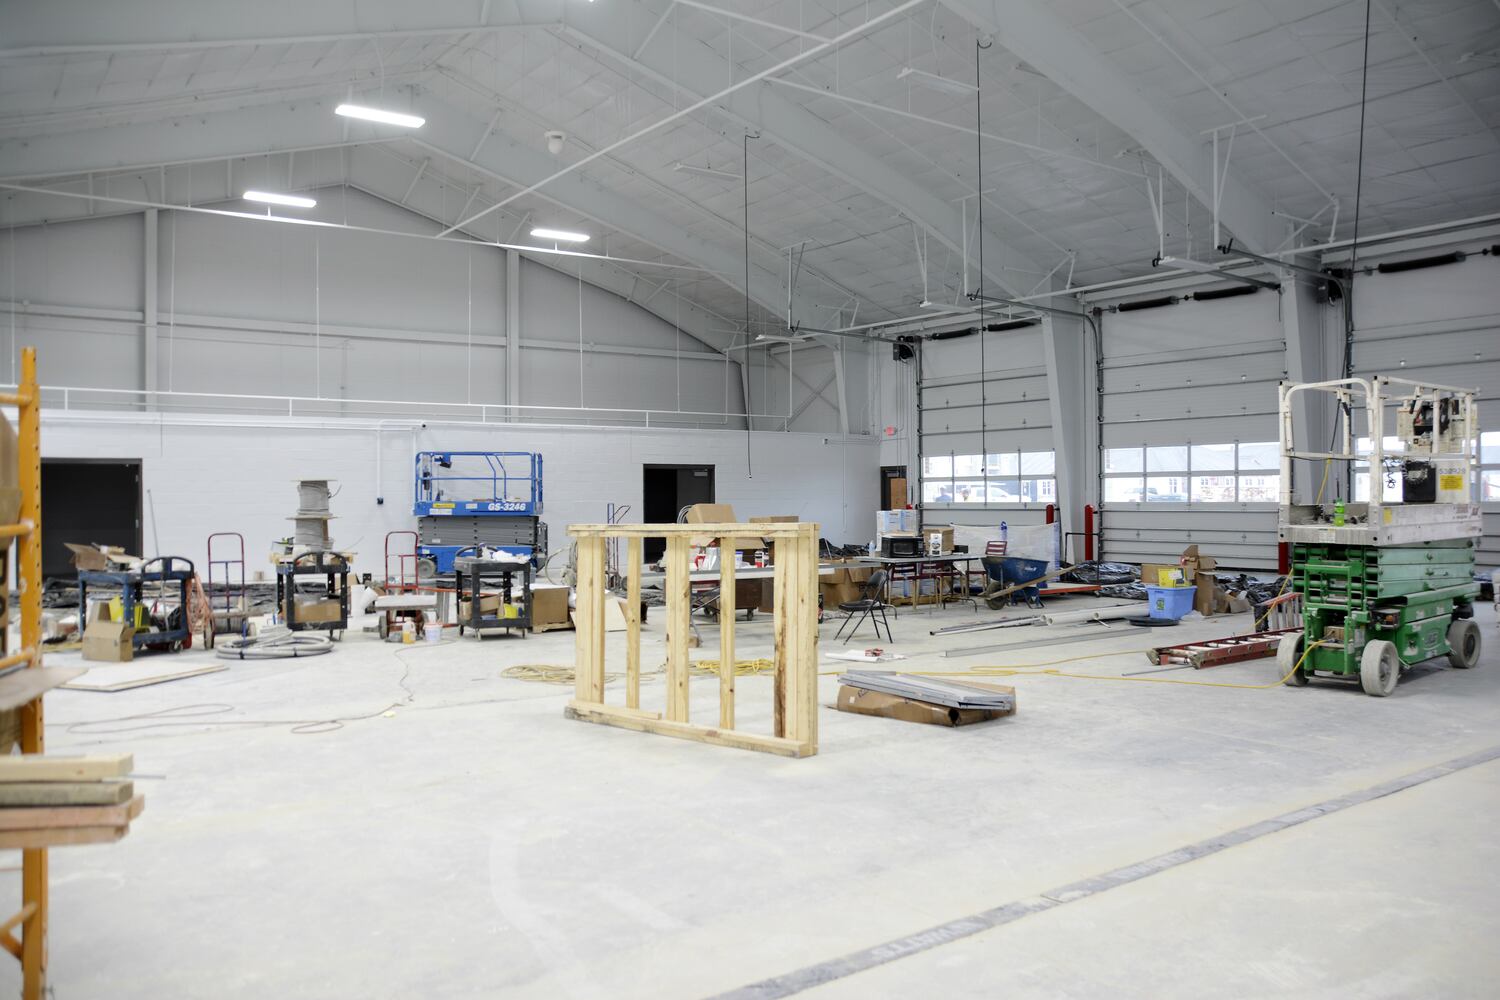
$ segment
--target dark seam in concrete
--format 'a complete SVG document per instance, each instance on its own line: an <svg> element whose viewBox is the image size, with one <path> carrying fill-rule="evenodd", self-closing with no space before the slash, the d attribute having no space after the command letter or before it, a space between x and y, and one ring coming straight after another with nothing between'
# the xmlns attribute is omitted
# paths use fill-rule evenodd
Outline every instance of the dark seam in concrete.
<svg viewBox="0 0 1500 1000"><path fill-rule="evenodd" d="M1495 746L1357 791L1274 817L1099 875L948 922L856 952L719 994L711 1000L775 1000L1019 920L1108 890L1336 812L1351 808L1474 766L1500 759L1500 746Z"/></svg>

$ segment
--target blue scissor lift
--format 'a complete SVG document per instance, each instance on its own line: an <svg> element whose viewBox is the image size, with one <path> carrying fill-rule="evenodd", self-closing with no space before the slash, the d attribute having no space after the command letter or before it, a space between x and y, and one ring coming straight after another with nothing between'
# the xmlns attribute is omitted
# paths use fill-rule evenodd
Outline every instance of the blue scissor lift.
<svg viewBox="0 0 1500 1000"><path fill-rule="evenodd" d="M478 548L526 556L538 568L547 556L547 530L540 516L543 510L543 455L529 452L425 451L416 453L413 514L418 518L419 556L431 562L439 575L454 572L454 557L460 550Z"/></svg>

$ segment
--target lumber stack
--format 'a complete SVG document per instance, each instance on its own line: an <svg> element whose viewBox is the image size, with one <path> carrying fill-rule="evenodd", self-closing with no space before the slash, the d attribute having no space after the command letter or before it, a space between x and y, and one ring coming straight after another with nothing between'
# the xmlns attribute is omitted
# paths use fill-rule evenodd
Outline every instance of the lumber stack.
<svg viewBox="0 0 1500 1000"><path fill-rule="evenodd" d="M144 807L144 797L136 794L127 776L133 768L132 754L117 754L70 757L38 755L0 755L0 849L34 848L111 842L121 839Z"/></svg>

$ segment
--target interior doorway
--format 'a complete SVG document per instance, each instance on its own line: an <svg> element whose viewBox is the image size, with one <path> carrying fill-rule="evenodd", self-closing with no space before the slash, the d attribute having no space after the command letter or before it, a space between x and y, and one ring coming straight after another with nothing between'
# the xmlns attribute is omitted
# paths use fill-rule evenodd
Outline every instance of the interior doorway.
<svg viewBox="0 0 1500 1000"><path fill-rule="evenodd" d="M41 469L43 541L42 548L43 577L76 577L65 542L117 545L132 555L143 556L141 460L109 459L42 459Z"/></svg>
<svg viewBox="0 0 1500 1000"><path fill-rule="evenodd" d="M881 471L881 510L901 509L911 502L908 489L907 466L882 466Z"/></svg>
<svg viewBox="0 0 1500 1000"><path fill-rule="evenodd" d="M715 502L714 465L662 465L648 464L643 466L643 523L677 523L679 511L692 504ZM656 562L665 552L665 540L658 538L646 538L643 547L643 557L648 562Z"/></svg>

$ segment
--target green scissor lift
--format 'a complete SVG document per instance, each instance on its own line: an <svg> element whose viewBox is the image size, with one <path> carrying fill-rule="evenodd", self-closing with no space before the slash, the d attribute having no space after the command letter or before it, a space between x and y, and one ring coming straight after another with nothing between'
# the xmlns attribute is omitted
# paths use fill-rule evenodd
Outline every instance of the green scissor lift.
<svg viewBox="0 0 1500 1000"><path fill-rule="evenodd" d="M1444 452L1457 441L1473 442L1477 421L1472 392L1381 377L1281 386L1282 454L1282 510L1280 532L1291 553L1290 590L1302 598L1304 630L1284 637L1277 655L1287 685L1304 686L1312 675L1358 679L1367 695L1383 697L1393 692L1404 667L1446 655L1451 666L1467 668L1478 664L1481 631L1471 616L1479 588L1473 578L1477 539L1480 533L1479 511L1460 484L1448 485L1454 475L1466 482L1473 467L1472 442L1465 451ZM1369 455L1356 454L1346 416L1343 449L1336 452L1299 451L1291 446L1296 394L1309 390L1333 393L1344 414L1363 403L1373 441ZM1369 462L1372 496L1369 503L1340 504L1337 518L1324 506L1291 503L1291 459ZM1387 461L1383 419L1386 406L1438 405L1443 398L1455 399L1451 430L1414 436ZM1443 488L1456 491L1441 502L1383 503L1385 472L1411 459L1446 474Z"/></svg>
<svg viewBox="0 0 1500 1000"><path fill-rule="evenodd" d="M1290 588L1303 598L1304 633L1290 638L1281 652L1288 684L1305 686L1311 673L1359 678L1367 694L1383 696L1393 691L1402 667L1446 654L1452 666L1466 668L1478 662L1480 628L1472 619L1473 601L1480 590L1473 580L1475 542L1471 539L1452 539L1402 546L1354 545L1293 543ZM1320 637L1327 643L1305 653L1304 635ZM1303 666L1291 671L1300 658Z"/></svg>

